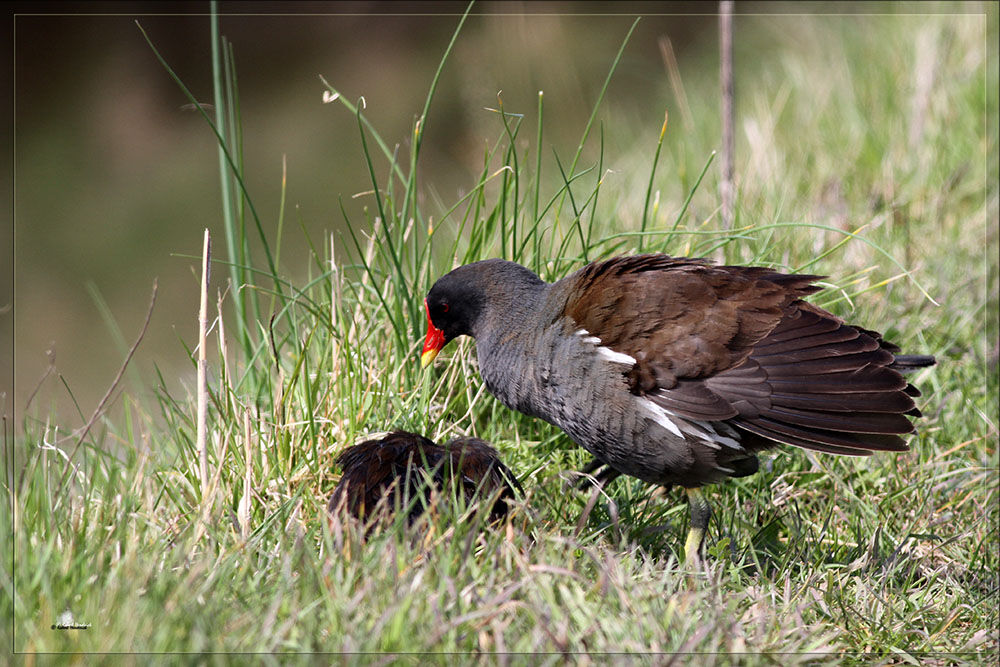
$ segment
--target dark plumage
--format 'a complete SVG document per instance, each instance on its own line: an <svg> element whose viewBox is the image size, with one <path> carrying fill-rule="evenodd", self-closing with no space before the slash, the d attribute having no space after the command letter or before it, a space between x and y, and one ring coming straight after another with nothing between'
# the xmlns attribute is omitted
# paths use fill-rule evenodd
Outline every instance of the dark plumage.
<svg viewBox="0 0 1000 667"><path fill-rule="evenodd" d="M817 276L785 274L764 267L714 266L706 261L651 254L597 261L552 285L522 266L502 260L488 260L460 267L436 281L425 301L429 327L422 360L427 365L445 343L462 334L476 338L480 372L488 389L508 407L553 423L612 470L605 478L625 473L651 483L684 486L692 495L693 529L687 548L689 559L697 556L709 510L695 490L702 485L757 472L756 452L782 443L835 454L868 455L877 450L906 451L902 436L914 430L909 418L921 415L912 398L920 394L900 373L933 364L933 356L898 355L898 348L873 331L854 326L802 299L818 291Z"/></svg>
<svg viewBox="0 0 1000 667"><path fill-rule="evenodd" d="M409 507L408 521L412 523L430 505L432 493L440 493L447 498L451 492L450 483L455 482L468 503L487 498L499 488L500 492L490 511L490 519L497 520L507 515L509 502L521 488L514 475L500 460L495 449L483 440L470 437L457 438L441 446L421 435L397 430L380 439L374 439L346 448L335 461L343 470L342 476L329 501L328 508L333 513L342 503L350 514L363 521L370 519L382 501L388 511Z"/></svg>

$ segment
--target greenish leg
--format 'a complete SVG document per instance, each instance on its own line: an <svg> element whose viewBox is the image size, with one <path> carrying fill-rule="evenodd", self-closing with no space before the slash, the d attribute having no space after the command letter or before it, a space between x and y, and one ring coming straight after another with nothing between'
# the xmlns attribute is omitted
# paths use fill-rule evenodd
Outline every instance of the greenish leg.
<svg viewBox="0 0 1000 667"><path fill-rule="evenodd" d="M701 558L701 551L711 514L711 507L699 488L686 488L688 497L691 520L690 528L685 545L685 565L699 565Z"/></svg>

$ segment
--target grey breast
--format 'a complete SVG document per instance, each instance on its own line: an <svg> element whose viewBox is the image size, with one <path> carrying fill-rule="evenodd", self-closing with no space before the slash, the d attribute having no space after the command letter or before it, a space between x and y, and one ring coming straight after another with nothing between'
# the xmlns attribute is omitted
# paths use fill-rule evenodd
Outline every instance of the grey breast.
<svg viewBox="0 0 1000 667"><path fill-rule="evenodd" d="M687 471L693 462L691 444L669 432L640 409L637 401L646 400L629 392L625 373L627 366L598 353L598 344L568 318L561 318L544 326L534 327L535 335L512 331L478 342L480 370L489 391L508 407L531 416L539 417L561 428L579 445L620 472L654 483L670 483L677 474Z"/></svg>

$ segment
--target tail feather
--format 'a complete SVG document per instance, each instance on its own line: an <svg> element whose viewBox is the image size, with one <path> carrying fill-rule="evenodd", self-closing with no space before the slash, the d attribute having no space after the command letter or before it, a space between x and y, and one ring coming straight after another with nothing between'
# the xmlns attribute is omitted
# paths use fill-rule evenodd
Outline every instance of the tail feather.
<svg viewBox="0 0 1000 667"><path fill-rule="evenodd" d="M814 450L845 455L858 456L870 455L872 450L887 451L907 451L908 447L903 439L897 435L887 434L852 433L801 426L797 426L765 417L751 420L733 420L737 426L783 443Z"/></svg>
<svg viewBox="0 0 1000 667"><path fill-rule="evenodd" d="M795 351L806 350L817 348L821 349L830 346L841 344L858 339L858 333L851 328L841 325L836 329L803 336L797 336L789 340L773 340L766 338L754 348L753 356L758 357L777 355L784 355Z"/></svg>
<svg viewBox="0 0 1000 667"><path fill-rule="evenodd" d="M776 393L770 396L772 404L782 407L835 412L851 412L864 411L909 414L916 409L912 398L903 392L860 392L832 394L798 394Z"/></svg>
<svg viewBox="0 0 1000 667"><path fill-rule="evenodd" d="M758 343L744 365L709 380L710 389L725 393L747 407L727 422L748 433L742 444L755 451L771 441L829 453L858 456L870 455L874 451L905 451L909 448L901 436L915 431L910 419L921 415L913 399L921 393L901 375L936 363L932 355L897 355L898 347L884 340L880 333L851 325L806 302L798 301L786 311L786 316L771 333Z"/></svg>
<svg viewBox="0 0 1000 667"><path fill-rule="evenodd" d="M879 434L892 434L911 433L914 429L908 418L904 414L880 412L853 412L848 414L813 410L796 410L775 406L766 413L770 418L792 425L812 427L837 432Z"/></svg>
<svg viewBox="0 0 1000 667"><path fill-rule="evenodd" d="M862 352L854 354L830 355L805 361L786 363L783 356L776 364L766 366L768 378L791 377L806 377L821 376L832 373L853 372L860 368L884 366L890 364L893 358L891 354L884 350L876 350L869 352ZM762 359L757 358L759 364ZM765 359L770 362L770 357Z"/></svg>
<svg viewBox="0 0 1000 667"><path fill-rule="evenodd" d="M819 313L809 309L800 308L795 310L779 323L777 327L762 341L758 344L757 349L762 345L785 342L793 339L825 333L836 330L841 324L838 320L830 317L824 317Z"/></svg>
<svg viewBox="0 0 1000 667"><path fill-rule="evenodd" d="M919 369L932 366L936 364L936 358L931 355L895 355L894 361L889 367L901 373L906 373L913 372Z"/></svg>
<svg viewBox="0 0 1000 667"><path fill-rule="evenodd" d="M826 394L849 393L860 391L875 391L882 392L903 390L907 384L900 374L882 367L860 368L854 372L848 371L822 374L817 376L809 376L768 378L768 382L778 391L785 393L812 394Z"/></svg>
<svg viewBox="0 0 1000 667"><path fill-rule="evenodd" d="M821 334L804 341L790 341L777 345L761 345L754 349L754 357L760 359L767 359L769 363L777 364L802 362L828 358L831 354L828 345L832 342L840 342L838 355L848 355L875 351L880 349L879 342L866 336L856 336L848 333L838 336L836 340L820 338L829 335L832 339L832 333Z"/></svg>

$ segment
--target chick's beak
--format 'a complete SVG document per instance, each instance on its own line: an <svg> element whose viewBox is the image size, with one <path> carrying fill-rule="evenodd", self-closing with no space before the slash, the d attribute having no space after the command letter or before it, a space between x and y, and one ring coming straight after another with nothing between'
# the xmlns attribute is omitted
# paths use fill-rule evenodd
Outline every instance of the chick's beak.
<svg viewBox="0 0 1000 667"><path fill-rule="evenodd" d="M425 368L432 363L445 343L445 336L443 331L435 326L431 319L427 302L425 298L425 310L427 313L427 333L421 356L421 367Z"/></svg>

